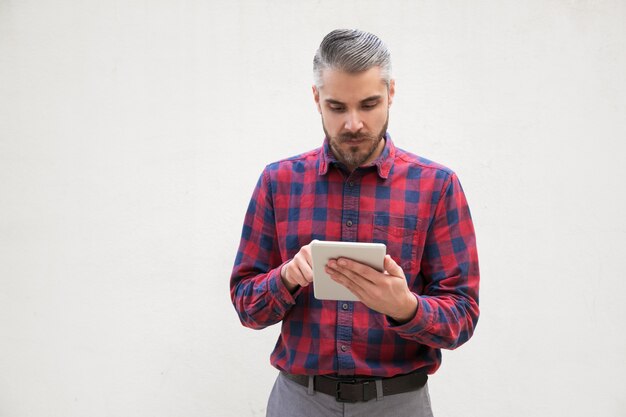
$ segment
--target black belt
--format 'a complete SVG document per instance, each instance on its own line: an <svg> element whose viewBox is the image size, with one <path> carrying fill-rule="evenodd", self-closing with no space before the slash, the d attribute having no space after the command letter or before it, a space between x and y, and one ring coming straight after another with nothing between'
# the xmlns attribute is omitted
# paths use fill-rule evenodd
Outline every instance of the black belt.
<svg viewBox="0 0 626 417"><path fill-rule="evenodd" d="M338 402L365 402L377 397L376 380L382 380L382 396L386 396L414 391L421 388L426 384L428 377L426 373L416 372L411 374L400 375L388 378L376 378L358 377L354 378L346 377L314 376L313 387L315 391L321 392L335 397ZM309 376L305 375L297 375L281 372L285 377L303 386L308 387L309 383Z"/></svg>

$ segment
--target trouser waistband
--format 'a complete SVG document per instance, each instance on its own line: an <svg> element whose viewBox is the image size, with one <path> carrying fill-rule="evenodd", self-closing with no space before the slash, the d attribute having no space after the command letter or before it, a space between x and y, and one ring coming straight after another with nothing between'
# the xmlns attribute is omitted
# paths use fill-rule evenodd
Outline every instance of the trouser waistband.
<svg viewBox="0 0 626 417"><path fill-rule="evenodd" d="M409 373L388 378L362 377L352 378L348 377L312 376L313 389L318 392L324 393L335 397L338 402L364 402L375 398L414 391L420 389L426 384L428 377L427 373L419 372ZM285 377L303 386L309 387L309 375L295 375L280 371Z"/></svg>

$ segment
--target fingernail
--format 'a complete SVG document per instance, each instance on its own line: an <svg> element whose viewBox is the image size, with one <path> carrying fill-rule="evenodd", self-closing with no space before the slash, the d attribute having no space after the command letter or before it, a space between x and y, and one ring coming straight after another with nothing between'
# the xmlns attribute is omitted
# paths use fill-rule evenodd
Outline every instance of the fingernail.
<svg viewBox="0 0 626 417"><path fill-rule="evenodd" d="M347 262L343 259L341 259L338 261L339 265L344 266L345 266Z"/></svg>

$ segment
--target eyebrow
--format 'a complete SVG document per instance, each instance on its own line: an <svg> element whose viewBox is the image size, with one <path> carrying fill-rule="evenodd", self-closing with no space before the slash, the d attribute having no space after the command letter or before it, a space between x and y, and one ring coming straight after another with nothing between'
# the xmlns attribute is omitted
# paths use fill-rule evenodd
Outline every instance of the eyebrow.
<svg viewBox="0 0 626 417"><path fill-rule="evenodd" d="M362 103L370 101L378 100L382 98L382 95L374 95L369 97L368 97L360 101L360 103ZM324 100L326 103L331 104L340 105L344 105L346 104L342 102L334 99L329 98Z"/></svg>

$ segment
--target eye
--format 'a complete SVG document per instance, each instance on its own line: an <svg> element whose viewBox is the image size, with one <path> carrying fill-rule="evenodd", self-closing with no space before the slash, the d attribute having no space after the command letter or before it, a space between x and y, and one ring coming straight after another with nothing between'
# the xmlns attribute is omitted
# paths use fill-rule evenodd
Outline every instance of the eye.
<svg viewBox="0 0 626 417"><path fill-rule="evenodd" d="M336 113L343 112L345 109L345 107L340 105L332 104L331 104L327 107L333 112L338 112Z"/></svg>
<svg viewBox="0 0 626 417"><path fill-rule="evenodd" d="M362 108L365 110L369 110L373 109L378 105L378 101L369 101L371 102L366 102L362 104Z"/></svg>

